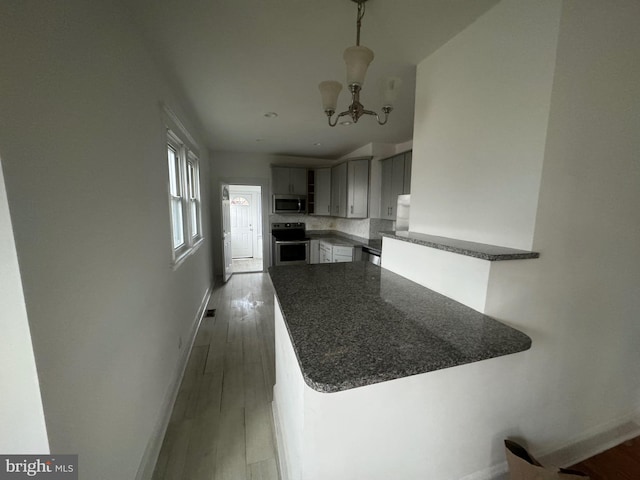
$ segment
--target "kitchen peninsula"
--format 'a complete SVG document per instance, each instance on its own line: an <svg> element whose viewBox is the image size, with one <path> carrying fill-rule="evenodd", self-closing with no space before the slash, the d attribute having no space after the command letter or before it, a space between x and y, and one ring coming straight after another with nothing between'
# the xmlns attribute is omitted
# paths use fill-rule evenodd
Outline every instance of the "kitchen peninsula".
<svg viewBox="0 0 640 480"><path fill-rule="evenodd" d="M273 267L269 270L276 293L276 385L274 389L274 412L284 479L309 480L332 478L402 479L427 478L442 447L438 444L452 434L452 426L467 415L477 418L482 412L474 412L474 395L508 381L513 374L505 358L517 358L513 354L530 349L531 339L523 333L394 273L366 262L303 266Z"/></svg>

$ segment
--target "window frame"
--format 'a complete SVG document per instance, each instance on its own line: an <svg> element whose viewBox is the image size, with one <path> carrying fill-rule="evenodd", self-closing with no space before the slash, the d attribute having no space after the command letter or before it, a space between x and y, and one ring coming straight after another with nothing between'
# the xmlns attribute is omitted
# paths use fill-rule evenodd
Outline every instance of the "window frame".
<svg viewBox="0 0 640 480"><path fill-rule="evenodd" d="M169 206L170 226L170 244L172 252L172 268L177 268L186 258L197 250L204 240L204 236L202 232L202 211L199 160L197 154L189 148L176 132L167 126L166 137L167 167L167 190ZM177 171L173 172L169 151L170 150L176 153L175 162ZM176 218L174 207L177 200L180 204L179 210L181 218ZM182 238L182 243L176 245L176 233L179 228ZM195 223L193 222L191 204L195 205L196 212Z"/></svg>

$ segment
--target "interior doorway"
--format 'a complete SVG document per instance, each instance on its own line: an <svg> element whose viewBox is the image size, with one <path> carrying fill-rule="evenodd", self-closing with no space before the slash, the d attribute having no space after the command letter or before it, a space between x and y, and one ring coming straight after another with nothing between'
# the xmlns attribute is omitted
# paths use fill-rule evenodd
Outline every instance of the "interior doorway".
<svg viewBox="0 0 640 480"><path fill-rule="evenodd" d="M229 185L230 209L231 254L234 273L259 272L264 270L263 256L262 211L262 187L257 185Z"/></svg>

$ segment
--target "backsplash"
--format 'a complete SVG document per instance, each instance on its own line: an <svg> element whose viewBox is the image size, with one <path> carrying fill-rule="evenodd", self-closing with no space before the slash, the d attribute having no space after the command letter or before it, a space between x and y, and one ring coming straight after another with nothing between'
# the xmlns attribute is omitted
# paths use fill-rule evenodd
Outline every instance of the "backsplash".
<svg viewBox="0 0 640 480"><path fill-rule="evenodd" d="M273 214L269 216L270 223L278 222L282 223L305 222L307 230L322 230L337 231L351 235L369 239L380 239L380 231L393 231L395 222L388 220L372 218L360 219L348 219L336 217L331 217L304 215L285 215Z"/></svg>

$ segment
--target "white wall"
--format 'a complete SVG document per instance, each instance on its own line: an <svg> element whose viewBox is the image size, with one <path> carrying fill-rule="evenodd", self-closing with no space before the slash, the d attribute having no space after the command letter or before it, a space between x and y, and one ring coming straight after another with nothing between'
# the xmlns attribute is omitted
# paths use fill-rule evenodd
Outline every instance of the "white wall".
<svg viewBox="0 0 640 480"><path fill-rule="evenodd" d="M529 250L532 243L550 100L561 1L555 0L538 1L510 0L500 3L418 66L413 147L412 194L411 230L419 232Z"/></svg>
<svg viewBox="0 0 640 480"><path fill-rule="evenodd" d="M200 304L211 283L210 240L176 270L171 270L171 258L165 134L159 102L164 102L182 119L197 140L198 130L153 64L120 2L76 0L48 2L26 0L3 5L0 21L0 57L4 66L0 82L0 148L51 451L80 454L81 469L95 479L133 479L171 391ZM208 185L203 181L204 233L209 238ZM209 175L206 148L200 154L203 180ZM13 432L0 431L3 444Z"/></svg>
<svg viewBox="0 0 640 480"><path fill-rule="evenodd" d="M0 399L0 432L5 432L10 434L0 434L0 451L4 454L37 454L50 453L39 385L24 298L6 192L3 173L0 165L0 330L2 334L0 338L0 383L3 387Z"/></svg>
<svg viewBox="0 0 640 480"><path fill-rule="evenodd" d="M468 443L456 443L461 452L491 446L475 466L476 472L504 460L501 439L512 435L528 443L534 454L545 455L610 430L630 420L640 421L640 378L636 372L640 359L640 262L640 186L640 136L640 58L638 54L640 3L628 0L612 4L594 0L542 1L504 0L419 66L413 165L411 230L541 251L540 260L497 262L491 267L485 312L529 334L534 343L518 365L519 376L511 388L496 387L504 400ZM494 401L491 395L474 392L472 401L478 409ZM526 75L526 63L537 67ZM431 266L419 263L414 269L425 269ZM496 87L486 85L486 75ZM574 454L586 453L576 447ZM548 70L555 57L555 68Z"/></svg>
<svg viewBox="0 0 640 480"><path fill-rule="evenodd" d="M571 0L564 3L557 55L557 61L533 249L541 251L540 259L525 264L502 262L492 274L487 301L487 312L523 328L532 338L531 362L527 372L527 398L519 428L537 449L549 448L599 430L605 425L623 418L640 407L640 324L637 319L640 308L640 164L640 114L640 29L640 3L629 0L612 4L595 0Z"/></svg>

